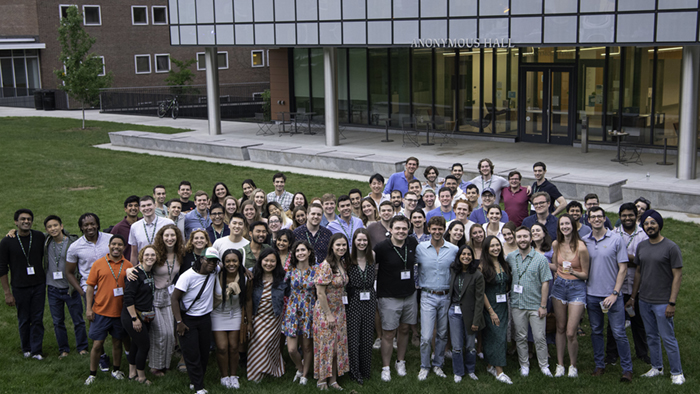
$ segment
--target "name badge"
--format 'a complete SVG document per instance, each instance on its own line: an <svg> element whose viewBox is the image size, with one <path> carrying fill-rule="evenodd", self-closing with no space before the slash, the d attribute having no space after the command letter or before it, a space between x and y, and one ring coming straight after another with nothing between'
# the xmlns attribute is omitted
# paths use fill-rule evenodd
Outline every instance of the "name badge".
<svg viewBox="0 0 700 394"><path fill-rule="evenodd" d="M34 267L30 267L32 266L28 267L27 268L27 275L35 275L35 271Z"/></svg>
<svg viewBox="0 0 700 394"><path fill-rule="evenodd" d="M401 271L401 280L410 280L410 271Z"/></svg>
<svg viewBox="0 0 700 394"><path fill-rule="evenodd" d="M460 314L462 314L461 307L459 305L455 305L454 312L456 314L462 315Z"/></svg>
<svg viewBox="0 0 700 394"><path fill-rule="evenodd" d="M496 299L497 303L502 303L507 302L506 294L497 294Z"/></svg>
<svg viewBox="0 0 700 394"><path fill-rule="evenodd" d="M176 285L172 284L170 285L169 285L167 289L169 294L172 295L173 291L174 293L175 286Z"/></svg>
<svg viewBox="0 0 700 394"><path fill-rule="evenodd" d="M53 279L55 280L59 280L63 279L63 272L59 271L55 272L53 272Z"/></svg>
<svg viewBox="0 0 700 394"><path fill-rule="evenodd" d="M116 297L123 296L123 289L124 288L118 287L113 290L115 298Z"/></svg>
<svg viewBox="0 0 700 394"><path fill-rule="evenodd" d="M360 292L360 299L361 301L365 301L370 300L370 292L366 291L362 292Z"/></svg>
<svg viewBox="0 0 700 394"><path fill-rule="evenodd" d="M515 293L522 294L523 292L523 286L517 284L513 286L513 290Z"/></svg>
<svg viewBox="0 0 700 394"><path fill-rule="evenodd" d="M345 305L349 304L348 303L348 299L346 295L343 295L342 298L342 303Z"/></svg>

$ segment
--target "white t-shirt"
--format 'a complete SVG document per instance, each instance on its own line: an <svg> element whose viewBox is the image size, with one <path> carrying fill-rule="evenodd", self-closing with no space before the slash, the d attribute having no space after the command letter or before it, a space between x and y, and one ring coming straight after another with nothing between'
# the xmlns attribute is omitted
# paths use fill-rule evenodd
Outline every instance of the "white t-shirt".
<svg viewBox="0 0 700 394"><path fill-rule="evenodd" d="M470 181L479 188L479 197L478 201L480 205L482 202L481 198L481 194L485 188L489 187L493 189L495 193L495 204L499 204L501 197L501 191L505 188L510 186L508 180L498 175L492 175L491 179L487 181L484 181L482 176L478 176Z"/></svg>
<svg viewBox="0 0 700 394"><path fill-rule="evenodd" d="M216 282L216 276L220 271L218 265L213 272L209 274L209 279L204 290L199 298L194 305L190 306L194 301L206 279L208 275L202 275L196 272L191 268L184 272L179 278L175 287L183 293L181 300L181 308L183 312L189 308L186 314L190 316L202 316L210 313L213 309L213 293Z"/></svg>
<svg viewBox="0 0 700 394"><path fill-rule="evenodd" d="M136 252L138 252L144 247L154 242L155 236L160 229L166 225L175 223L170 219L156 216L156 217L151 224L146 224L145 219L141 219L135 222L131 227L128 241L129 245L136 247Z"/></svg>
<svg viewBox="0 0 700 394"><path fill-rule="evenodd" d="M227 237L220 238L213 243L212 247L218 251L221 256L223 256L223 254L226 250L233 249L237 250L242 248L251 242L243 237L239 242L232 242L227 235Z"/></svg>

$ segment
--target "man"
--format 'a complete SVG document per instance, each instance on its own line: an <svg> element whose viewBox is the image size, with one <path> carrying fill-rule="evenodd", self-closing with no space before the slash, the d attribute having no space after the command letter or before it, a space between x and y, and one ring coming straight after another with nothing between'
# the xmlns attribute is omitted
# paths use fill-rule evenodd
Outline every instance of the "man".
<svg viewBox="0 0 700 394"><path fill-rule="evenodd" d="M206 229L207 232L212 243L221 238L227 237L230 233L229 229L224 222L224 207L218 203L214 203L209 210L209 214L211 221L210 225Z"/></svg>
<svg viewBox="0 0 700 394"><path fill-rule="evenodd" d="M549 194L545 192L537 192L532 195L531 199L532 205L536 213L527 217L523 220L522 225L529 229L536 223L543 225L552 239L553 240L557 239L557 225L558 221L556 217L550 213L550 206L551 202Z"/></svg>
<svg viewBox="0 0 700 394"><path fill-rule="evenodd" d="M437 194L434 190L430 189L428 189L423 192L423 194L422 198L425 206L423 208L424 213L426 214L432 210L436 208L435 202L437 198Z"/></svg>
<svg viewBox="0 0 700 394"><path fill-rule="evenodd" d="M466 196L463 191L459 187L459 182L457 178L453 175L449 175L445 177L445 181L442 187L446 187L452 190L453 202L460 199L466 199Z"/></svg>
<svg viewBox="0 0 700 394"><path fill-rule="evenodd" d="M172 220L165 218L160 218L155 215L155 203L153 197L147 195L140 198L139 203L139 208L143 216L143 218L134 223L131 227L128 240L128 244L132 246L130 261L138 262L138 253L143 247L154 243L157 232L166 225L170 224L174 224Z"/></svg>
<svg viewBox="0 0 700 394"><path fill-rule="evenodd" d="M280 172L273 175L273 179L274 191L267 194L267 202L271 202L274 201L280 204L283 212L288 211L291 204L293 200L293 194L285 190L286 180L286 175Z"/></svg>
<svg viewBox="0 0 700 394"><path fill-rule="evenodd" d="M463 175L463 165L460 163L454 163L451 168L451 175L455 177L458 183L458 186L462 192L466 192L466 188L471 182L462 179Z"/></svg>
<svg viewBox="0 0 700 394"><path fill-rule="evenodd" d="M583 208L582 204L577 201L572 201L567 204L566 212L575 220L580 240L588 236L591 232L590 226L583 224L580 219L582 218Z"/></svg>
<svg viewBox="0 0 700 394"><path fill-rule="evenodd" d="M589 217L592 227L592 233L583 240L586 244L590 257L590 263L589 276L587 282L587 307L592 331L591 336L596 367L592 376L600 376L605 372L604 351L604 311L607 311L608 320L618 347L623 373L621 382L632 382L632 364L630 348L625 329L624 301L619 295L626 276L628 256L625 246L621 237L604 227L605 213L601 207L593 207L589 212Z"/></svg>
<svg viewBox="0 0 700 394"><path fill-rule="evenodd" d="M477 166L480 175L471 180L471 183L475 184L482 192L487 188L492 188L495 199L494 203L498 205L500 203L501 191L509 186L509 182L504 178L493 173L495 167L491 160L485 157L484 159L480 160ZM482 206L490 205L482 202Z"/></svg>
<svg viewBox="0 0 700 394"><path fill-rule="evenodd" d="M243 255L245 268L252 270L256 263L261 251L270 246L264 243L267 238L269 231L266 223L261 221L257 221L250 224L249 230L250 232L250 242L240 249Z"/></svg>
<svg viewBox="0 0 700 394"><path fill-rule="evenodd" d="M182 202L178 199L173 199L167 203L168 209L168 218L173 221L178 228L181 232L184 238L185 226L185 214L182 213Z"/></svg>
<svg viewBox="0 0 700 394"><path fill-rule="evenodd" d="M469 217L471 221L477 224L481 224L488 223L487 213L485 208L495 203L495 198L496 194L493 189L488 187L482 191L481 198L482 203L481 207L473 210ZM506 223L510 220L507 212L503 211L502 214L501 222Z"/></svg>
<svg viewBox="0 0 700 394"><path fill-rule="evenodd" d="M584 198L584 204L587 211L591 209L589 208L595 207L600 205L598 196L594 193L588 193ZM605 228L612 230L613 227L609 219L606 216L605 223ZM590 226L590 224L586 214L579 220L584 224Z"/></svg>
<svg viewBox="0 0 700 394"><path fill-rule="evenodd" d="M439 190L441 181L438 179L439 174L439 170L434 166L428 166L424 172L424 176L426 180L422 185L422 194L427 190L431 190L436 193Z"/></svg>
<svg viewBox="0 0 700 394"><path fill-rule="evenodd" d="M294 229L294 233L296 240L306 240L312 245L316 259L316 263L320 263L324 261L326 257L330 240L332 234L330 230L320 225L323 214L323 210L322 206L316 203L312 203L307 210L307 220L305 224Z"/></svg>
<svg viewBox="0 0 700 394"><path fill-rule="evenodd" d="M94 263L87 280L86 302L86 317L90 322L89 338L93 340L93 345L90 355L90 374L84 385L91 385L96 379L96 372L101 355L103 351L104 342L108 334L112 336L112 355L114 363L111 375L118 380L124 379L124 374L120 369L120 365L122 353L122 339L125 335L121 322L121 316L126 274L126 270L132 267L131 263L124 258L123 253L126 243L122 235L113 235L109 242L109 253L96 261Z"/></svg>
<svg viewBox="0 0 700 394"><path fill-rule="evenodd" d="M557 187L551 183L546 178L546 165L542 162L536 162L533 166L533 171L535 179L536 179L532 186L531 190L533 194L537 192L547 192L550 196L550 201L554 201L555 203L550 205L550 211L555 217L564 210L567 204L566 200L559 191ZM533 214L534 209L530 212ZM554 205L558 204L558 206Z"/></svg>
<svg viewBox="0 0 700 394"><path fill-rule="evenodd" d="M393 342L398 330L397 349L397 359L395 367L399 376L406 376L405 358L408 342L409 326L417 323L417 305L415 293L416 289L414 276L415 252L417 245L416 238L408 237L409 221L405 216L395 216L390 221L391 238L374 246L375 260L378 266L377 277L377 301L382 327L381 355L383 367L381 374L381 380L386 382L391 381L390 364L393 348Z"/></svg>
<svg viewBox="0 0 700 394"><path fill-rule="evenodd" d="M153 188L153 195L156 205L155 211L157 216L166 218L168 217L167 206L165 205L166 197L166 191L164 185L158 185Z"/></svg>
<svg viewBox="0 0 700 394"><path fill-rule="evenodd" d="M379 211L379 221L370 224L367 228L370 240L372 245L376 245L385 240L390 238L391 235L390 230L390 223L394 213L392 204L388 201L385 201L380 204Z"/></svg>
<svg viewBox="0 0 700 394"><path fill-rule="evenodd" d="M321 221L320 226L327 227L329 223L333 222L337 219L336 210L336 199L335 195L330 193L325 193L321 198L324 214Z"/></svg>
<svg viewBox="0 0 700 394"><path fill-rule="evenodd" d="M527 189L521 185L522 175L517 171L511 171L508 176L509 188L504 188L501 192L501 197L504 203L504 210L508 215L510 220L518 227L522 224L522 222L529 214L528 208L529 196Z"/></svg>
<svg viewBox="0 0 700 394"><path fill-rule="evenodd" d="M409 157L404 164L405 169L404 171L395 173L391 175L384 189L384 194L391 194L392 191L399 190L402 196L408 191L408 182L415 178L414 174L419 165L419 160L414 157Z"/></svg>
<svg viewBox="0 0 700 394"><path fill-rule="evenodd" d="M400 214L409 218L410 218L412 212L417 209L418 201L418 196L413 192L409 191L404 195L403 202L404 208L398 213Z"/></svg>
<svg viewBox="0 0 700 394"><path fill-rule="evenodd" d="M189 212L185 215L184 227L185 226L184 238L189 239L190 234L195 230L200 229L205 230L211 223L208 207L209 203L209 198L207 193L201 190L200 190L195 193L195 201L196 209Z"/></svg>
<svg viewBox="0 0 700 394"><path fill-rule="evenodd" d="M682 258L681 251L677 244L661 235L663 227L663 219L659 213L654 210L646 210L641 217L643 228L649 239L640 243L635 254L634 262L637 266L632 294L627 303L628 307L634 306L636 296L639 298L639 310L645 325L651 360L652 368L642 376L649 377L663 375L663 363L660 339L662 340L670 366L671 378L673 384L681 385L685 382L681 362L678 343L676 339L673 319L675 315L677 298L680 288L682 276Z"/></svg>
<svg viewBox="0 0 700 394"><path fill-rule="evenodd" d="M69 355L70 350L65 322L65 309L67 306L74 328L76 349L81 356L88 353L88 342L83 313L82 302L78 291L70 286L65 274L66 257L69 246L79 238L75 235L71 235L65 232L60 216L50 215L43 222L48 235L44 247L44 257L43 266L46 273L47 293L50 310L59 351L59 360Z"/></svg>
<svg viewBox="0 0 700 394"><path fill-rule="evenodd" d="M394 211L394 215L399 214L402 208L403 195L402 195L401 191L397 190L395 190L390 193L390 199Z"/></svg>
<svg viewBox="0 0 700 394"><path fill-rule="evenodd" d="M432 360L432 371L441 378L447 377L442 369L447 338L448 312L450 305L450 265L454 262L459 248L443 239L447 221L442 216L434 216L428 222L428 227L432 240L420 243L416 249L416 262L419 274L419 285L422 290L420 304L421 326L421 337L420 346L421 368L417 378L421 381L426 379L431 366L431 342L433 338L433 328L437 328L434 353Z"/></svg>
<svg viewBox="0 0 700 394"><path fill-rule="evenodd" d="M620 206L619 211L619 216L621 221L621 225L613 230L614 233L619 234L622 238L623 242L626 246L628 258L627 267L627 274L621 291L625 303L627 303L632 296L633 284L636 271L636 266L634 260L638 245L649 238L645 232L637 225L637 207L632 203L625 203ZM634 310L632 314L625 312L626 320L630 321L631 328L635 347L636 357L641 360L645 361L647 364L651 364L644 325L640 312L638 300L633 305ZM606 364L615 364L618 357L617 348L610 325L608 325L607 332Z"/></svg>
<svg viewBox="0 0 700 394"><path fill-rule="evenodd" d="M189 200L192 193L191 185L189 181L182 181L179 185L178 192L179 198L181 202L182 212L186 213L192 211L195 207L195 203Z"/></svg>
<svg viewBox="0 0 700 394"><path fill-rule="evenodd" d="M548 355L546 335L547 298L549 293L549 282L552 276L548 261L543 255L537 252L531 247L532 239L529 228L521 226L514 231L518 250L510 253L506 259L511 269L512 275L511 302L511 312L515 329L515 338L519 360L521 376L526 377L529 373L528 325L531 327L540 369L545 376L552 377L548 363Z"/></svg>
<svg viewBox="0 0 700 394"><path fill-rule="evenodd" d="M133 195L126 198L124 205L124 210L126 214L123 220L114 226L110 232L113 235L118 234L127 239L129 235L132 224L138 220L139 208L139 196ZM127 245L124 251L124 256L131 256L131 245Z"/></svg>
<svg viewBox="0 0 700 394"><path fill-rule="evenodd" d="M417 179L414 179L409 182L408 186L408 190L416 195L418 199L417 204L417 209L421 209L425 207L425 203L422 198L422 188L421 181Z"/></svg>
<svg viewBox="0 0 700 394"><path fill-rule="evenodd" d="M469 242L469 232L471 228L475 223L469 220L470 211L470 207L469 203L465 200L457 200L453 205L453 209L455 213L455 220L459 220L464 226L464 232L465 240ZM446 223L449 228L451 221Z"/></svg>
<svg viewBox="0 0 700 394"><path fill-rule="evenodd" d="M231 218L228 226L229 230L228 236L221 237L214 242L213 247L218 250L220 255L223 255L223 252L229 249L241 249L251 242L244 238L243 237L245 226L245 219L243 215L239 213L234 213Z"/></svg>
<svg viewBox="0 0 700 394"><path fill-rule="evenodd" d="M352 216L357 217L361 217L362 212L361 207L362 194L360 190L356 188L349 190L348 195L350 198L352 209Z"/></svg>
<svg viewBox="0 0 700 394"><path fill-rule="evenodd" d="M359 228L364 228L364 225L361 219L352 216L352 207L350 202L350 198L346 195L343 195L338 198L337 203L339 210L339 215L336 220L330 223L328 227L332 234L340 233L342 232L348 240L348 251L351 251L351 242L354 232Z"/></svg>
<svg viewBox="0 0 700 394"><path fill-rule="evenodd" d="M443 187L439 190L438 197L441 206L427 213L426 220L429 221L432 217L437 216L442 216L446 221L455 220L455 214L452 208L453 194L453 190L448 187Z"/></svg>
<svg viewBox="0 0 700 394"><path fill-rule="evenodd" d="M383 193L385 185L385 180L382 175L377 173L371 176L369 182L371 192L366 196L372 198L378 208L381 202L389 200L389 196Z"/></svg>
<svg viewBox="0 0 700 394"><path fill-rule="evenodd" d="M14 221L17 228L16 236L12 237L6 236L0 242L0 281L3 287L6 305L16 307L21 346L25 358L31 357L37 360L43 360L43 342L44 332L43 319L46 294L46 274L43 266L45 237L42 232L31 229L34 217L33 212L28 209L19 209L14 214ZM12 275L11 286L7 276L10 271Z"/></svg>

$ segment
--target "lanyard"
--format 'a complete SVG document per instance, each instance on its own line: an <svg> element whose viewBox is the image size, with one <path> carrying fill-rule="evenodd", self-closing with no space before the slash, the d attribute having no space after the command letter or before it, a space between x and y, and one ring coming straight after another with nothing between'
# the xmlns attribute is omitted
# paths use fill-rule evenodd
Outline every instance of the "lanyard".
<svg viewBox="0 0 700 394"><path fill-rule="evenodd" d="M57 250L56 243L57 242L53 242L53 248L55 256L54 258L56 267L56 271L58 271L59 267L59 263L62 256L64 247L66 243L66 239L64 238L65 239L61 242L61 246L60 250Z"/></svg>
<svg viewBox="0 0 700 394"><path fill-rule="evenodd" d="M156 218L154 222L153 223L153 230L150 237L148 236L148 232L146 226L146 221L144 218L143 224L144 232L146 236L148 243L149 244L153 244L153 242L155 238L156 228L157 228L158 216L156 216Z"/></svg>
<svg viewBox="0 0 700 394"><path fill-rule="evenodd" d="M22 251L25 257L27 262L27 266L31 266L30 261L29 263L30 257L28 253L29 252L30 254L33 239L33 235L31 229L30 231L29 238L30 238L29 242L28 251L25 251L24 247L20 239L19 235L16 237L20 245Z"/></svg>
<svg viewBox="0 0 700 394"><path fill-rule="evenodd" d="M454 220L452 218L452 213L453 215L454 211L446 212L448 213L448 217L446 219L444 213L441 208L440 212L441 216L448 221L450 220Z"/></svg>
<svg viewBox="0 0 700 394"><path fill-rule="evenodd" d="M462 273L460 273L457 278L458 284L458 290L460 294L462 291L463 286L464 282L464 277Z"/></svg>
<svg viewBox="0 0 700 394"><path fill-rule="evenodd" d="M349 221L348 226L350 230L350 235L348 235L348 234L343 226L343 222L342 218L338 218L339 226L346 236L348 240L352 239L353 231L354 227L353 218L351 217Z"/></svg>
<svg viewBox="0 0 700 394"><path fill-rule="evenodd" d="M629 248L630 244L632 243L639 231L639 230L638 226L633 233L632 235L627 234L622 228L621 226L620 229L620 234L624 234L623 233L629 236L630 236L630 238L627 243L626 248L626 249Z"/></svg>
<svg viewBox="0 0 700 394"><path fill-rule="evenodd" d="M524 259L523 259L522 263L526 263L524 262L529 259L528 263L523 271L520 271L520 263L516 263L516 267L518 270L518 275L519 273L518 280L518 284L520 284L520 281L523 275L524 275L532 261L532 257L533 256L529 255Z"/></svg>
<svg viewBox="0 0 700 394"><path fill-rule="evenodd" d="M207 227L207 220L209 216L207 211L207 216L208 217L204 218L199 214L198 210L195 210L195 212L198 218L198 220L203 229L206 229ZM202 222L202 219L204 219L204 222ZM216 233L215 229L214 232Z"/></svg>
<svg viewBox="0 0 700 394"><path fill-rule="evenodd" d="M174 268L175 260L175 256L172 261L172 266L166 257L166 265L168 273L169 279L168 283L170 284L172 281L172 273Z"/></svg>
<svg viewBox="0 0 700 394"><path fill-rule="evenodd" d="M120 267L118 275L115 275L113 270L109 261L109 257L106 258L107 263L112 275L114 278L118 288L119 286L118 279L121 275L122 270L123 266L123 260L121 260Z"/></svg>
<svg viewBox="0 0 700 394"><path fill-rule="evenodd" d="M486 182L484 180L483 174L481 177L482 183L482 187L481 189L482 193L485 187ZM493 178L493 174L490 180L489 178L488 185L489 189L490 188L492 183Z"/></svg>
<svg viewBox="0 0 700 394"><path fill-rule="evenodd" d="M154 295L155 289L155 285L152 270L149 277L149 272L147 272L141 267L142 270L146 276L146 280L144 280L144 283L148 284L152 291L152 295Z"/></svg>
<svg viewBox="0 0 700 394"><path fill-rule="evenodd" d="M305 233L308 242L315 248L320 235L320 228L317 232L316 235L311 234L313 235L310 238L309 236L310 232L308 230L308 226Z"/></svg>
<svg viewBox="0 0 700 394"><path fill-rule="evenodd" d="M215 240L217 240L223 236L224 229L222 229L220 233L215 230L212 225L212 232L213 230Z"/></svg>
<svg viewBox="0 0 700 394"><path fill-rule="evenodd" d="M400 248L405 248L404 252L404 256L401 256L401 255L398 249L392 243L392 246L395 251L402 261L403 261L404 265L404 271L408 270L407 269L407 259L408 249L406 245L405 244Z"/></svg>

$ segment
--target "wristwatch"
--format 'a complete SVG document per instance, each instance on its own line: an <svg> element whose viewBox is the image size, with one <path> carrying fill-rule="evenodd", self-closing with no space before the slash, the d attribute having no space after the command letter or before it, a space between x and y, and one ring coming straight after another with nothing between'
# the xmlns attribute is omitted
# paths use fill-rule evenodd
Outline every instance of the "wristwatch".
<svg viewBox="0 0 700 394"><path fill-rule="evenodd" d="M178 324L182 323L182 320L178 321L176 321L176 324Z"/></svg>
<svg viewBox="0 0 700 394"><path fill-rule="evenodd" d="M134 322L138 320L138 317L131 317L132 322Z"/></svg>
<svg viewBox="0 0 700 394"><path fill-rule="evenodd" d="M545 309L547 309L546 305L542 306L544 305L541 305L540 308Z"/></svg>
<svg viewBox="0 0 700 394"><path fill-rule="evenodd" d="M616 296L619 296L619 293L615 290L613 290L612 294Z"/></svg>
<svg viewBox="0 0 700 394"><path fill-rule="evenodd" d="M676 303L674 302L669 302L668 304L673 307L677 306L676 305Z"/></svg>

